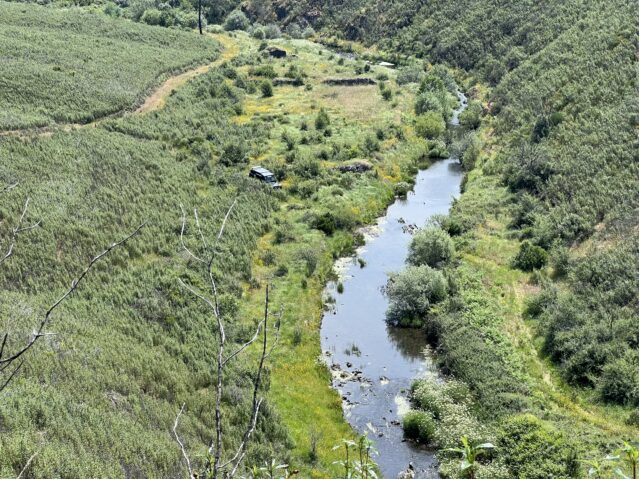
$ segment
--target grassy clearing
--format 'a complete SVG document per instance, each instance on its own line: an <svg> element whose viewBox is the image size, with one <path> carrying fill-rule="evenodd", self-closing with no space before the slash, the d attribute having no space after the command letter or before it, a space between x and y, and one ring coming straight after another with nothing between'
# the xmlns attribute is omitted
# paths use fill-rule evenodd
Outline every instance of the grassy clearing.
<svg viewBox="0 0 639 479"><path fill-rule="evenodd" d="M321 186L307 199L290 198L274 216L275 228L284 227L291 237L280 244L271 232L262 238L254 255L253 274L258 278L272 281L274 302L284 310L281 344L274 356L270 397L293 440L291 463L305 477L334 477L336 471L331 464L340 457L331 448L343 438L353 436L343 417L341 399L329 386L330 376L321 360L319 330L322 312L322 290L331 270L334 257L349 252L354 242L350 234L337 233L330 238L310 228L303 219L309 210L349 212L355 224L365 224L378 216L392 199L392 182L406 178L406 169L424 148L424 144L409 134L413 94L407 88L394 106L382 99L377 86L355 87L333 87L321 83L326 78L349 78L355 76L350 62L340 66L329 52L310 42L298 41L274 42L289 52L289 60L276 63L276 71L284 73L292 64L306 71L305 83L313 88L285 86L275 88L273 97L264 98L258 93L247 96L243 110L236 120L243 125L254 123L261 117L285 117L271 131L269 144L253 161L273 166L279 164L287 149L281 135L288 133L299 140L303 134L298 126L306 122L312 131L315 116L322 107L330 114L332 135L327 142L349 148L361 143L366 136L375 136L377 129L387 129L393 122L406 131L411 140L401 141L390 139L381 142L380 150L373 161L374 173L335 181ZM244 317L256 317L262 309L263 290L247 290L246 302L241 303ZM314 156L326 148L326 144L297 145L301 156ZM258 45L241 34L235 37L242 44L241 51L248 56ZM304 257L313 251L317 259L316 272L309 275ZM341 160L329 159L321 162L321 169L329 171L340 164ZM277 278L276 271L284 265L289 272L282 278ZM250 65L237 69L249 76ZM298 180L292 178L284 181L290 186ZM348 179L349 186L339 185ZM270 264L263 264L267 256Z"/></svg>
<svg viewBox="0 0 639 479"><path fill-rule="evenodd" d="M218 44L210 38L203 38L193 33L151 27L76 9L57 9L34 5L0 2L0 85L0 131L47 126L57 123L86 123L113 113L134 108L150 90L168 75L214 58L218 55Z"/></svg>

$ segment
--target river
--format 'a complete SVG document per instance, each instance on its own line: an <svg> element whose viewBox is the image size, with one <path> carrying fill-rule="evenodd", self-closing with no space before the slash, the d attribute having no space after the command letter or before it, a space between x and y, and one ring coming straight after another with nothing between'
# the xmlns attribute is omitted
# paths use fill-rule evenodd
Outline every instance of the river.
<svg viewBox="0 0 639 479"><path fill-rule="evenodd" d="M387 281L387 274L404 268L412 226L422 227L434 215L447 213L455 197L459 195L463 175L458 158L452 157L435 163L427 169L418 172L414 189L406 198L395 201L375 226L364 229L367 244L358 251L357 257L343 258L335 266L345 290L341 294L337 292L337 283L328 284L326 294L336 299L324 316L321 329L322 349L333 374L333 387L342 395L345 418L360 435L367 432L379 453L375 458L385 478L394 479L412 463L417 472L416 478L437 478L435 451L404 440L400 417L409 409L408 392L413 379L438 373L427 350L427 341L422 330L390 328L384 320L388 302L382 290ZM451 125L458 125L459 114L466 106L466 97L460 93L461 106L454 113ZM361 268L358 257L365 261L365 266Z"/></svg>

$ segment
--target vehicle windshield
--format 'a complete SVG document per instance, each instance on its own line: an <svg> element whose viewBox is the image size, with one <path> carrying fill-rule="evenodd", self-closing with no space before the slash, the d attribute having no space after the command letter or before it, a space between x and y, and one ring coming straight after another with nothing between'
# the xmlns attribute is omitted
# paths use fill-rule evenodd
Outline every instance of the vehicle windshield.
<svg viewBox="0 0 639 479"><path fill-rule="evenodd" d="M276 181L276 179L274 175L270 175L265 177L265 181L271 183L275 183Z"/></svg>

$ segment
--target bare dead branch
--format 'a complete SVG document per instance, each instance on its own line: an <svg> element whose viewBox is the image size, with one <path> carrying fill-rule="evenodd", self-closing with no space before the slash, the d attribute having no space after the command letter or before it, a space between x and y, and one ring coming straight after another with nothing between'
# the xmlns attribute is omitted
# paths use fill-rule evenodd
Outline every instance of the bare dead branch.
<svg viewBox="0 0 639 479"><path fill-rule="evenodd" d="M197 209L194 209L194 215L199 234L204 248L208 248L208 244L203 233L200 223L198 214Z"/></svg>
<svg viewBox="0 0 639 479"><path fill-rule="evenodd" d="M195 255L186 245L184 239L184 235L186 228L186 214L182 204L180 204L180 208L182 215L182 225L180 235L180 242L182 247L188 255L198 262L206 264L204 260Z"/></svg>
<svg viewBox="0 0 639 479"><path fill-rule="evenodd" d="M70 287L47 309L42 318L37 329L25 346L4 359L0 354L0 372L2 372L32 348L40 338L46 334L45 329L49 322L53 313L80 285L94 266L97 263L115 249L123 245L130 239L138 234L146 224L142 224L131 233L121 240L111 245L91 260L88 265L77 278L73 280ZM7 339L7 334L5 334L0 352L4 353ZM6 387L9 381L8 380L0 390L1 391ZM14 370L9 380L14 376L17 370Z"/></svg>
<svg viewBox="0 0 639 479"><path fill-rule="evenodd" d="M223 361L223 365L225 365L241 353L258 339L259 335L263 323L264 322L260 321L257 326L256 331L254 335L250 340L246 342L239 348L235 352L230 355Z"/></svg>
<svg viewBox="0 0 639 479"><path fill-rule="evenodd" d="M25 473L31 464L32 462L38 454L38 452L36 452L30 457L18 476L17 477L16 479L21 479L23 478Z"/></svg>
<svg viewBox="0 0 639 479"><path fill-rule="evenodd" d="M251 418L243 436L242 440L236 451L235 455L228 462L224 464L224 467L230 464L234 465L230 475L233 477L246 454L246 447L251 436L255 429L259 413L263 399L258 397L259 391L261 384L261 378L268 351L268 327L269 305L269 285L266 286L264 315L263 322L264 325L262 337L262 346L260 358L256 376L254 381L251 414Z"/></svg>
<svg viewBox="0 0 639 479"><path fill-rule="evenodd" d="M195 224L203 252L197 255L187 248L185 239L186 219L184 208L180 206L182 213L182 227L180 235L180 243L190 257L206 265L210 292L204 293L179 279L179 284L207 305L217 326L217 351L215 369L216 380L215 393L215 434L208 447L208 457L203 467L202 476L214 479L234 477L247 453L247 446L255 430L263 400L259 395L265 363L277 342L277 337L269 349L268 326L270 297L268 285L266 291L264 317L257 325L254 336L229 355L225 356L227 338L225 332L225 322L220 308L217 282L215 278L214 263L219 254L218 247L237 201L235 199L226 212L215 240L210 245L204 234L197 210L194 210ZM247 423L241 441L229 459L224 460L223 442L222 399L224 387L224 377L225 369L232 360L236 359L252 345L257 342L261 336L261 353L253 385L250 419ZM176 438L184 456L185 452L183 444L176 434ZM177 418L182 414L183 408Z"/></svg>
<svg viewBox="0 0 639 479"><path fill-rule="evenodd" d="M10 258L12 256L19 234L26 231L36 228L41 223L39 221L29 226L24 227L22 226L24 222L27 212L29 204L29 197L25 201L22 212L16 225L11 231L11 236L9 240L9 245L4 255L0 259L0 265ZM18 185L16 183L12 188ZM5 189L4 191L9 191Z"/></svg>
<svg viewBox="0 0 639 479"><path fill-rule="evenodd" d="M180 418L185 408L185 404L184 402L176 418L173 429L173 433L176 440L179 445L184 459L188 469L189 479L193 478L193 472L190 459L187 453L184 445L179 436L177 430L179 423Z"/></svg>

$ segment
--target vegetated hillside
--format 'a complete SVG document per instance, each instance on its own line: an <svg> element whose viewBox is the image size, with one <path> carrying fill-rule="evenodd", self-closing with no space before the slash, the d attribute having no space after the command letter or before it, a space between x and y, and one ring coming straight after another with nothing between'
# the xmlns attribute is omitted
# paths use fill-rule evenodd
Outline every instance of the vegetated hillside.
<svg viewBox="0 0 639 479"><path fill-rule="evenodd" d="M543 2L531 1L511 2L504 0L458 1L438 0L427 2L416 0L356 0L352 1L330 0L283 0L275 2L271 0L251 0L244 2L228 0L223 2L203 3L203 19L210 24L222 24L234 10L242 10L254 24L269 25L271 35L274 26L295 37L300 37L308 27L314 28L324 37L333 36L383 47L388 54L426 57L435 62L445 62L467 70L479 72L492 83L498 82L501 77L553 41L563 32L597 8L597 2L582 0ZM188 3L170 7L165 4L133 1L111 3L103 1L89 2L102 5L110 15L123 15L135 20L156 25L194 27L182 18L192 15L196 6Z"/></svg>
<svg viewBox="0 0 639 479"><path fill-rule="evenodd" d="M549 285L531 313L540 316L546 350L561 367L566 378L573 384L598 387L603 399L639 407L639 396L636 381L624 374L639 352L639 302L639 257L637 228L639 201L639 32L632 4L612 2L597 7L549 46L504 79L493 95L498 119L497 132L513 138L513 147L503 161L505 183L517 194L514 225L523 237L550 252L555 275L564 278L568 291L559 292Z"/></svg>
<svg viewBox="0 0 639 479"><path fill-rule="evenodd" d="M144 115L132 114L73 129L52 126L45 134L37 129L0 138L0 182L17 187L2 193L0 237L10 238L27 196L30 200L26 222L42 220L40 227L21 233L13 255L0 267L0 323L10 335L9 350L18 346L31 332L39 316L95 254L145 221L142 233L106 259L54 317L47 336L39 342L0 400L1 436L0 477L15 477L37 451L27 471L30 477L179 477L186 471L172 429L178 410L185 404L178 430L196 466L205 462L205 449L214 434L213 366L217 330L208 311L177 280L202 287L201 271L180 246L181 203L188 214L196 207L206 238L214 237L231 202L238 199L226 225L213 271L220 290L231 348L250 338L257 318L263 315L264 284L272 284L273 325L277 320L282 335L269 365L260 395L267 394L249 452L247 466L277 459L316 477L333 477L339 452L331 451L336 442L352 434L343 420L340 399L328 386L327 370L317 366L321 290L335 257L352 251L361 239L353 229L376 216L393 197L393 183L409 180L418 162L442 153L442 142L418 137L413 130L413 87L399 87L391 70L375 66L364 74L364 62L337 58L311 42L281 42L292 54L285 60L270 59L261 45L242 34L224 38L242 52L225 64L193 79L168 96L163 108ZM253 351L228 371L223 402L226 455L237 444L249 411L256 356ZM252 161L270 167L285 185L279 193L246 177ZM357 75L379 79L380 85L346 87L323 84L325 78L349 78ZM108 64L103 72L129 71L148 54L147 48L132 48L126 64ZM185 231L187 244L197 252L197 226L190 220ZM72 36L66 49L78 52L85 37ZM138 32L141 26L111 19L115 27ZM313 426L322 423L322 437L313 436ZM290 84L274 86L273 77L290 80ZM52 115L56 104L42 108L43 115ZM5 70L0 82L14 78ZM20 5L27 12L38 6Z"/></svg>
<svg viewBox="0 0 639 479"><path fill-rule="evenodd" d="M103 15L83 12L76 8L64 9L0 2L0 76L2 83L0 90L0 131L72 122L83 123L132 107L165 75L214 59L218 54L218 46L211 38L204 38L178 31L155 28L112 19Z"/></svg>
<svg viewBox="0 0 639 479"><path fill-rule="evenodd" d="M484 101L483 126L476 137L482 146L480 154L462 155L468 178L464 194L442 227L458 237L461 263L453 266L450 275L457 292L427 326L440 352L442 367L473 390L483 424L495 429L482 430L470 420L457 430L477 440L493 439L500 450L490 468L504 467L519 477L579 477L586 474L577 461L601 458L627 440L637 440L637 386L639 262L637 227L639 192L639 103L639 25L636 20L636 5L620 2L585 2L576 21L567 23L504 76L489 76L481 62L471 62L485 80L500 81L491 92L476 84L470 93ZM415 404L422 414L434 415L443 430L462 413L448 404L467 396L432 385L419 383L414 390ZM504 58L497 43L486 48L485 55ZM460 42L469 27L460 16L458 28ZM603 463L601 477L607 477L617 465ZM535 456L533 450L553 450L551 454ZM452 50L465 48L463 43L451 43ZM520 20L532 29L535 21ZM444 455L444 469L451 456ZM502 477L493 470L490 477Z"/></svg>

